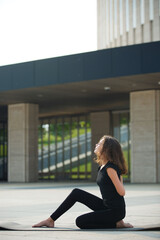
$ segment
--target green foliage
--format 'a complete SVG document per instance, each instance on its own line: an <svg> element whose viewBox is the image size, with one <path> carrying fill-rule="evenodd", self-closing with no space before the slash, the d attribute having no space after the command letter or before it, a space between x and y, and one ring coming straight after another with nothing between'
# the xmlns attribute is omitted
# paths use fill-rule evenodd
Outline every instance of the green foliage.
<svg viewBox="0 0 160 240"><path fill-rule="evenodd" d="M79 135L85 134L86 129L84 128L87 127L87 131L88 133L91 131L90 126L90 122L80 121L79 124L75 121L74 123L73 121L71 126L69 122L53 124L48 124L40 125L38 129L39 129L39 135L38 142L40 145L43 141L43 145L47 145L49 142L50 140L50 143L60 142L64 140L68 140L68 139L77 137Z"/></svg>
<svg viewBox="0 0 160 240"><path fill-rule="evenodd" d="M0 145L0 157L7 157L7 145L6 144L4 145Z"/></svg>
<svg viewBox="0 0 160 240"><path fill-rule="evenodd" d="M79 172L83 172L88 171L86 172L91 172L91 161L86 164L88 165L82 164L80 165L78 169L78 166L72 168L71 172L77 172L75 173ZM69 170L68 170L65 172L69 172Z"/></svg>

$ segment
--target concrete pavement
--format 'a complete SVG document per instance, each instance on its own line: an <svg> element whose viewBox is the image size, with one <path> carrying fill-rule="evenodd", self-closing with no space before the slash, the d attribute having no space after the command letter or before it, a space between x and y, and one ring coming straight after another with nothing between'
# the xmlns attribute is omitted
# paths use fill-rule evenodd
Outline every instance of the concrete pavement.
<svg viewBox="0 0 160 240"><path fill-rule="evenodd" d="M0 222L15 222L27 225L32 225L48 217L53 211L64 199L71 191L75 187L77 187L90 192L100 197L99 187L94 183L82 182L77 182L58 183L50 182L20 184L0 183ZM125 221L131 223L135 226L139 226L151 224L156 224L160 223L160 184L125 184L126 194L125 198L127 207L127 213ZM62 231L38 231L34 232L20 231L0 231L0 240L18 240L25 239L30 240L36 239L45 240L49 239L76 240L89 240L94 239L98 240L103 239L129 239L129 238L141 240L147 240L160 238L160 232L121 232L93 231L90 230L86 231L72 231L68 232ZM55 222L57 227L75 227L75 218L82 214L90 211L88 208L77 202L72 208L59 219Z"/></svg>

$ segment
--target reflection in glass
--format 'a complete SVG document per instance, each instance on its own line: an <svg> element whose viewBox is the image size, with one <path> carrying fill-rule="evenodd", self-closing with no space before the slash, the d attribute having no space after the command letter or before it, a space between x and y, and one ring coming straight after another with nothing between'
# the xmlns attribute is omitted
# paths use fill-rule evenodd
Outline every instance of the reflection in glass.
<svg viewBox="0 0 160 240"><path fill-rule="evenodd" d="M130 174L130 153L131 155L130 148L130 125L129 112L125 112L126 111L122 112L113 112L113 135L120 143L123 151L124 157L125 155L126 162L128 166L128 174L125 176L126 180L129 180Z"/></svg>
<svg viewBox="0 0 160 240"><path fill-rule="evenodd" d="M48 119L41 119L39 127L39 137L38 141L39 151L39 172L40 178L47 179L87 179L91 177L91 129L89 117L88 115L79 115L81 116L60 117L56 117Z"/></svg>

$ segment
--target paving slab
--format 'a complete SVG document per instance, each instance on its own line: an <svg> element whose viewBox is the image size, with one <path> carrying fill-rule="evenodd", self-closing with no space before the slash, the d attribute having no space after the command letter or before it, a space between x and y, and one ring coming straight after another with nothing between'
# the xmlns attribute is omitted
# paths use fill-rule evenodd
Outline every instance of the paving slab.
<svg viewBox="0 0 160 240"><path fill-rule="evenodd" d="M51 182L39 182L37 183L27 183L23 184L9 183L0 183L0 222L15 222L24 225L32 225L48 217L59 205L64 199L75 187L83 189L100 197L99 187L94 183L86 182L67 182L63 183ZM154 224L160 224L160 184L125 184L126 194L125 198L127 207L127 212L125 221L133 224L134 226L138 226ZM97 240L102 239L128 239L128 238L144 240L153 239L160 239L160 231L129 232L99 231L88 230L86 231L0 231L0 240L40 239L41 240L56 239L93 240L93 238ZM76 217L82 214L90 211L87 207L77 202L69 211L56 221L56 228L76 228L75 223Z"/></svg>

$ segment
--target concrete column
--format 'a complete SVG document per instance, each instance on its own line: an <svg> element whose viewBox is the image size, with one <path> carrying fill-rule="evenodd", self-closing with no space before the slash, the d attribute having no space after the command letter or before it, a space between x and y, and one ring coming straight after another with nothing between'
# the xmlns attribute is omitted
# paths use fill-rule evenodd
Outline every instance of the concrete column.
<svg viewBox="0 0 160 240"><path fill-rule="evenodd" d="M128 44L131 45L135 42L132 41L134 40L133 37L133 5L132 1L129 1L129 27L128 40Z"/></svg>
<svg viewBox="0 0 160 240"><path fill-rule="evenodd" d="M111 9L110 11L111 7L111 4L110 0L107 0L107 6L108 10L107 8L108 17L108 21L109 35L109 48L113 47L112 46L112 38L111 29L112 25L111 27L111 21L110 21L112 14Z"/></svg>
<svg viewBox="0 0 160 240"><path fill-rule="evenodd" d="M153 20L153 41L159 41L160 39L160 18L159 13L160 5L160 1L156 0L154 1L153 2L154 7L154 11L153 15L154 13Z"/></svg>
<svg viewBox="0 0 160 240"><path fill-rule="evenodd" d="M106 48L106 1L104 0L98 0L97 3L97 45L98 49L102 49Z"/></svg>
<svg viewBox="0 0 160 240"><path fill-rule="evenodd" d="M106 0L103 0L103 5L102 6L104 10L102 11L101 9L102 16L103 28L103 32L101 36L102 39L103 37L103 49L106 48Z"/></svg>
<svg viewBox="0 0 160 240"><path fill-rule="evenodd" d="M115 5L114 7L114 1L112 1L112 48L116 47L115 46L115 29L114 25L115 25L114 13L114 9Z"/></svg>
<svg viewBox="0 0 160 240"><path fill-rule="evenodd" d="M122 46L126 46L127 44L127 39L126 24L126 1L123 1L123 33L122 42Z"/></svg>
<svg viewBox="0 0 160 240"><path fill-rule="evenodd" d="M135 40L136 44L143 42L142 41L141 37L142 35L141 30L141 26L140 11L140 0L136 0L136 21L135 36Z"/></svg>
<svg viewBox="0 0 160 240"><path fill-rule="evenodd" d="M103 135L107 135L111 134L110 121L110 112L97 112L95 113L91 113L90 118L91 116L91 121L92 139L92 155L94 159L94 151L96 143L98 142ZM96 181L95 180L97 175L97 170L98 166L93 160L92 162L92 180Z"/></svg>
<svg viewBox="0 0 160 240"><path fill-rule="evenodd" d="M150 90L146 91L134 92L130 94L130 101L131 123L131 182L136 183L136 182L141 183L155 183L160 182L160 90Z"/></svg>
<svg viewBox="0 0 160 240"><path fill-rule="evenodd" d="M120 3L121 2L117 1L117 46L120 46L120 40L121 42L120 37Z"/></svg>
<svg viewBox="0 0 160 240"><path fill-rule="evenodd" d="M9 145L8 150L8 182L28 182L37 181L38 177L38 133L37 129L38 129L38 104L23 104L19 104L9 105L8 110L8 141Z"/></svg>
<svg viewBox="0 0 160 240"><path fill-rule="evenodd" d="M101 38L102 32L101 16L100 12L101 14L101 4L100 0L97 0L97 48L100 49L102 48Z"/></svg>
<svg viewBox="0 0 160 240"><path fill-rule="evenodd" d="M151 31L150 26L149 11L149 0L145 0L145 14L144 21L145 19L144 28L144 42L150 42L151 40Z"/></svg>
<svg viewBox="0 0 160 240"><path fill-rule="evenodd" d="M110 44L110 27L109 22L110 24L109 13L109 5L108 0L106 0L106 48L109 48Z"/></svg>

